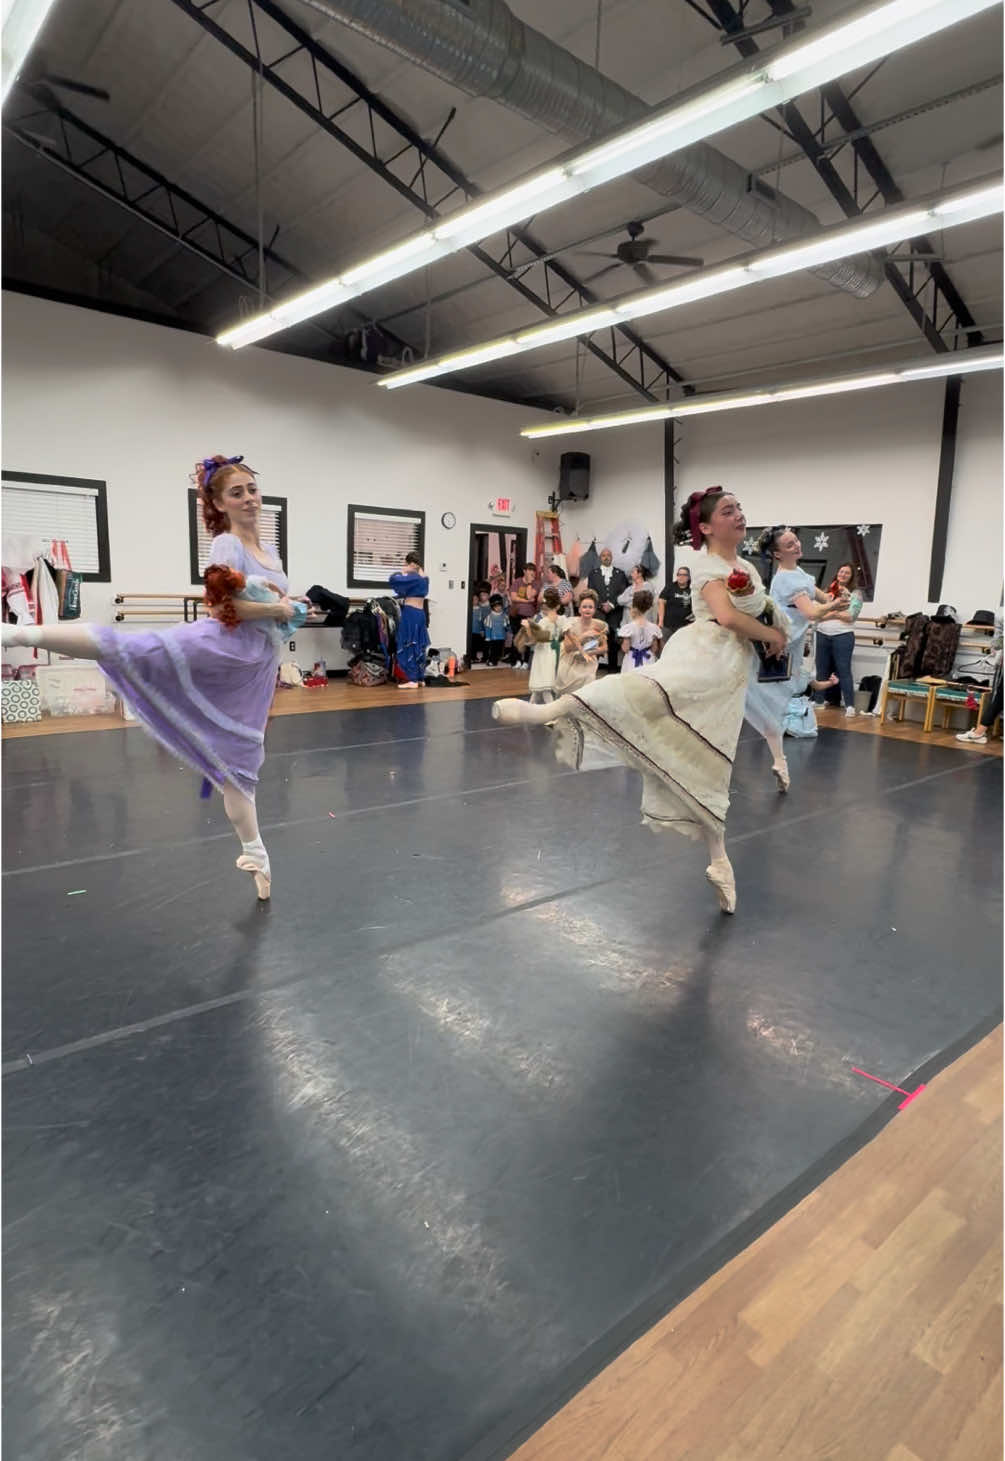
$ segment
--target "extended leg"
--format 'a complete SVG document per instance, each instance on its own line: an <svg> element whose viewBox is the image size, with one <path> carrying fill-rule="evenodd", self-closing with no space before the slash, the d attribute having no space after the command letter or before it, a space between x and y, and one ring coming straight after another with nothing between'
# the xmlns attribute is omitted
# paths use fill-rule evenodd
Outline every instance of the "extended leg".
<svg viewBox="0 0 1005 1461"><path fill-rule="evenodd" d="M506 724L549 724L568 715L574 707L575 702L572 696L564 696L545 704L536 704L516 699L504 699L495 702L492 709L493 719ZM552 692L534 692L550 695Z"/></svg>
<svg viewBox="0 0 1005 1461"><path fill-rule="evenodd" d="M3 647L16 646L30 648L39 648L56 653L82 659L97 659L99 655L97 640L92 631L92 626L85 622L71 625L23 625L3 625L0 637Z"/></svg>

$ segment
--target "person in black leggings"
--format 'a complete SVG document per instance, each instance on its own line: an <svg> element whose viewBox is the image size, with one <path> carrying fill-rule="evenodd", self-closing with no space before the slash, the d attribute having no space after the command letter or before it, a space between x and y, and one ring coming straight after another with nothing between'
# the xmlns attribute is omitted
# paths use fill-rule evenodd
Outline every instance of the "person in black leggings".
<svg viewBox="0 0 1005 1461"><path fill-rule="evenodd" d="M1003 703L1002 653L1003 635L1003 610L1000 608L995 618L995 629L992 646L996 658L996 662L991 694L977 723L972 730L957 735L956 739L962 743L983 745L987 744L988 732L997 718L1002 715Z"/></svg>
<svg viewBox="0 0 1005 1461"><path fill-rule="evenodd" d="M956 739L962 743L987 745L988 733L996 719L1002 715L1003 707L1003 685L1000 665L996 676L997 684L988 700L976 726L972 730L957 735Z"/></svg>

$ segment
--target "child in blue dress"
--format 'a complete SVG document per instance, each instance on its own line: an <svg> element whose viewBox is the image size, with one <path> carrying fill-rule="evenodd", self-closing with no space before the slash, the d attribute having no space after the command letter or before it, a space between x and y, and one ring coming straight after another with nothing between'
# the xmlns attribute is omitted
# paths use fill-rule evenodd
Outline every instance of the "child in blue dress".
<svg viewBox="0 0 1005 1461"><path fill-rule="evenodd" d="M471 664L483 662L485 651L485 634L484 630L485 618L490 609L489 598L489 593L487 589L482 589L477 592L472 608L471 625Z"/></svg>
<svg viewBox="0 0 1005 1461"><path fill-rule="evenodd" d="M487 664L494 667L499 665L509 629L509 618L502 595L495 594L489 600L488 611L484 614L483 625Z"/></svg>

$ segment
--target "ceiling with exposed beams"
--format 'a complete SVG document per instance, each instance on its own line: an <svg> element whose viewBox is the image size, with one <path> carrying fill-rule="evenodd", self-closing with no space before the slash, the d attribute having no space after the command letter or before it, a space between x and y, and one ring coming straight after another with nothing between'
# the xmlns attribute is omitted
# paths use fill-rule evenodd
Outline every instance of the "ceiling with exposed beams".
<svg viewBox="0 0 1005 1461"><path fill-rule="evenodd" d="M4 282L143 313L213 334L258 307L257 286L237 280L55 163L60 138L52 101L254 239L261 236L298 274L270 265L266 283L280 297L333 274L413 231L423 219L412 203L270 84L257 88L251 69L173 0L59 0L26 74L71 77L111 93L107 102L66 90L16 90L4 109ZM639 321L638 334L689 384L700 390L745 386L924 352L929 346L888 282L865 301L843 293L809 273ZM845 77L858 120L907 199L1002 169L1001 10L994 10L888 59L873 75ZM278 0L278 7L425 139L433 140L479 189L496 188L569 149L571 139L550 134L494 101L472 97L297 0ZM652 106L736 63L736 52L689 0L600 0L582 0L509 0L513 13L589 64L607 75ZM421 356L460 348L542 320L540 309L464 252L272 341L269 346L341 361L362 321L377 321ZM633 179L623 179L536 218L531 225L536 240L603 300L641 287L633 267L611 258L631 221L642 220L656 252L720 262L750 247ZM442 383L502 398L571 409L614 409L639 401L630 384L573 341L472 370ZM712 139L722 152L829 224L844 216L817 172L775 117L755 120ZM933 241L940 260L986 340L1002 339L1002 234L998 219L962 226ZM208 9L219 28L251 47L253 18L267 60L290 51L290 40L248 0L218 0ZM276 68L292 87L311 88L313 75L302 52ZM356 104L338 117L350 139L369 141L366 109ZM812 0L811 28L849 8L843 0ZM325 80L322 102L329 115L353 100L334 80ZM401 142L378 121L374 134L381 157L389 160ZM772 14L770 0L749 0L744 19L749 28ZM799 103L811 128L821 121L818 95ZM406 182L415 171L414 154L388 164ZM854 158L846 146L834 164L850 183ZM659 283L681 277L679 266L652 265ZM540 266L524 277L543 292ZM529 257L517 252L510 261L516 271Z"/></svg>

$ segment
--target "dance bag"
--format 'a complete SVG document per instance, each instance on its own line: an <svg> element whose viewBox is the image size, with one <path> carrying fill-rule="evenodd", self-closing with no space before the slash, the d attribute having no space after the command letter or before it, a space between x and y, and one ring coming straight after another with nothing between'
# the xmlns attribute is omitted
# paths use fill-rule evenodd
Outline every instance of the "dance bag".
<svg viewBox="0 0 1005 1461"><path fill-rule="evenodd" d="M783 734L796 738L816 738L819 733L814 708L810 699L803 695L796 695L789 701L783 720Z"/></svg>

